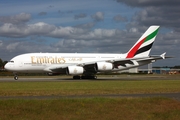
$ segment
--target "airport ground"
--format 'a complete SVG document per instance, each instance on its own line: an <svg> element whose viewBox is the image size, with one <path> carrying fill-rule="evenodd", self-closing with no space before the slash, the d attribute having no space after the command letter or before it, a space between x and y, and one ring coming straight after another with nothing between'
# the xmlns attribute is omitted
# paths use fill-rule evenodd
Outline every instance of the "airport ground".
<svg viewBox="0 0 180 120"><path fill-rule="evenodd" d="M38 77L28 76L19 76L19 80L15 81L12 76L6 76L0 77L0 119L10 119L14 120L19 119L63 119L67 120L72 119L124 119L137 119L141 120L148 119L154 120L153 119L163 120L166 119L170 120L174 119L175 120L180 118L180 75L100 75L97 80L72 80L72 76L42 76Z"/></svg>

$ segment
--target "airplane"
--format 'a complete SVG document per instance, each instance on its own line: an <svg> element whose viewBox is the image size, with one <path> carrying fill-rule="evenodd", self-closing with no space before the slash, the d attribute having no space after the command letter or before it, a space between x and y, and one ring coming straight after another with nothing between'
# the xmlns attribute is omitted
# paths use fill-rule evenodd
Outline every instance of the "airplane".
<svg viewBox="0 0 180 120"><path fill-rule="evenodd" d="M29 53L23 54L16 56L9 61L5 66L5 69L14 73L14 79L18 81L18 77L17 73L19 72L28 73L46 73L49 75L59 75L63 74L72 75L74 80L75 79L97 79L97 78L96 74L102 72L115 72L137 67L151 63L156 61L157 60L169 58L165 56L166 52L160 55L149 55L150 52L153 44L158 32L160 26L153 25L155 26L150 26L146 31L132 47L127 53L121 54L109 54L87 53Z"/></svg>

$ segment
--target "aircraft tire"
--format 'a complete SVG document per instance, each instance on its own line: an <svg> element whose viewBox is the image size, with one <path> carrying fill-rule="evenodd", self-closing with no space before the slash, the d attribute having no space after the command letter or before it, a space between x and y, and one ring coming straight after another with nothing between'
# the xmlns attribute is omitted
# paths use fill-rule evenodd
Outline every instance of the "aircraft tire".
<svg viewBox="0 0 180 120"><path fill-rule="evenodd" d="M90 76L81 76L81 79L97 79L97 76L92 76L94 75Z"/></svg>
<svg viewBox="0 0 180 120"><path fill-rule="evenodd" d="M18 80L18 76L14 76L14 80Z"/></svg>
<svg viewBox="0 0 180 120"><path fill-rule="evenodd" d="M81 77L79 76L73 76L73 79L81 79Z"/></svg>
<svg viewBox="0 0 180 120"><path fill-rule="evenodd" d="M97 76L94 76L94 79L97 79Z"/></svg>

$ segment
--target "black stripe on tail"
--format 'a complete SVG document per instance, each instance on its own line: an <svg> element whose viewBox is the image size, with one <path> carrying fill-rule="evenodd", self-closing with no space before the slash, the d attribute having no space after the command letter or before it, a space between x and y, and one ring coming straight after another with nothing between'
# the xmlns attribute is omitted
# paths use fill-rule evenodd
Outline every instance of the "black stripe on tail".
<svg viewBox="0 0 180 120"><path fill-rule="evenodd" d="M154 42L152 42L152 43L148 45L141 48L137 51L136 52L134 56L141 53L145 52L151 49Z"/></svg>

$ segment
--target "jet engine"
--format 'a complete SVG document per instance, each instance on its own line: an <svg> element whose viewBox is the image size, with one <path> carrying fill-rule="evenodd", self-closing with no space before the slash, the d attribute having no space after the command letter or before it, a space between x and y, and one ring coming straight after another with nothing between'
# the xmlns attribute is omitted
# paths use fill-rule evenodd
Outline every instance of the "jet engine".
<svg viewBox="0 0 180 120"><path fill-rule="evenodd" d="M66 72L68 75L78 75L83 74L84 70L84 68L79 66L68 66Z"/></svg>
<svg viewBox="0 0 180 120"><path fill-rule="evenodd" d="M105 71L112 70L114 68L112 63L106 62L97 62L95 66L96 71Z"/></svg>

